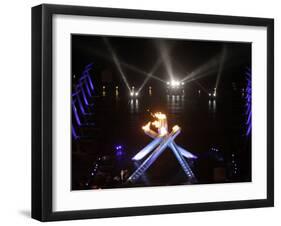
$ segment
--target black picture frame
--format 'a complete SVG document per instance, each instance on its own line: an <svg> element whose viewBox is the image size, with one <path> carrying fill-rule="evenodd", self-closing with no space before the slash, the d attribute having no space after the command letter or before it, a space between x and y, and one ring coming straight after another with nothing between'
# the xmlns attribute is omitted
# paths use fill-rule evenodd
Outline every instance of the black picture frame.
<svg viewBox="0 0 281 226"><path fill-rule="evenodd" d="M70 220L77 219L115 217L141 215L174 213L200 211L221 210L249 208L266 207L274 206L274 19L260 18L197 14L138 10L109 8L103 8L76 6L56 5L43 4L32 8L32 218L43 221ZM86 210L79 210L56 212L52 210L52 102L52 81L52 19L54 14L92 16L118 18L172 21L236 25L259 26L267 28L267 198L255 200L200 203L190 204L176 204L156 206Z"/></svg>

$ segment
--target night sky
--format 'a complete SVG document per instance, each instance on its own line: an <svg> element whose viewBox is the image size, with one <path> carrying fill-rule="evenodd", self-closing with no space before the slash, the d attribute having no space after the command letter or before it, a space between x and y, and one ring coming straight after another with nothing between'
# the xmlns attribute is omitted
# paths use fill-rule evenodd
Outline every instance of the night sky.
<svg viewBox="0 0 281 226"><path fill-rule="evenodd" d="M160 59L161 64L153 74L165 81L169 79L164 63L161 59L161 46L165 48L169 56L170 62L175 79L180 80L193 71L212 60L217 60L218 64L221 60L222 53L225 51L225 57L223 65L223 70L229 72L229 77L246 68L244 67L251 67L251 43L216 42L214 41L199 41L172 39L121 37L82 35L78 35L72 34L72 75L79 75L87 64L93 63L96 74L101 76L101 81L105 81L121 83L121 78L112 58L112 56L104 40L107 39L115 53L130 84L134 84L137 88L144 81L145 76L121 64L123 63L128 64L148 73ZM218 72L218 67L207 76L200 80L207 88L210 84L212 87ZM156 82L152 78L149 83Z"/></svg>

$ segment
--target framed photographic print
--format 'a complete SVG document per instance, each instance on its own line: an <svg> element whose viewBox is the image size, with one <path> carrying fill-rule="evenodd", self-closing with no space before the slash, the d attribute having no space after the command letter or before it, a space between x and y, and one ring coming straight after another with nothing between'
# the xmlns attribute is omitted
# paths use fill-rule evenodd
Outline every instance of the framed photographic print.
<svg viewBox="0 0 281 226"><path fill-rule="evenodd" d="M32 217L41 221L47 221L185 212L245 208L268 207L274 205L273 116L274 19L150 11L43 4L32 8Z"/></svg>

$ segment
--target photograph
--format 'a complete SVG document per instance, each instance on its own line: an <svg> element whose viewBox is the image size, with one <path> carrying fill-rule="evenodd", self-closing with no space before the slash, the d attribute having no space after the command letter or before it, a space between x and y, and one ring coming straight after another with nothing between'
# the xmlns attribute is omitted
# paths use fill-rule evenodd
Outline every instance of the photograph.
<svg viewBox="0 0 281 226"><path fill-rule="evenodd" d="M274 207L274 18L246 16L227 13L202 14L195 9L193 13L164 10L96 7L89 6L43 4L32 7L32 70L31 97L32 105L31 212L32 218L41 221L55 221L167 214L269 207ZM256 210L251 212L256 216Z"/></svg>
<svg viewBox="0 0 281 226"><path fill-rule="evenodd" d="M252 182L251 164L252 134L252 110L251 106L252 68L251 62L252 46L251 42L237 42L209 40L196 40L147 37L109 36L72 33L71 38L71 121L71 190L80 190L149 187L154 186L172 186L223 183Z"/></svg>

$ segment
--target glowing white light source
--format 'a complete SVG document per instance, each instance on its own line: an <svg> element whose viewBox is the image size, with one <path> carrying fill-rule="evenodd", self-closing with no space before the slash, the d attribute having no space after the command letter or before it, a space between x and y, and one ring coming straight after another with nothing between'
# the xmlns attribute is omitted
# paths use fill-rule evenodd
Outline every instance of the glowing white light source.
<svg viewBox="0 0 281 226"><path fill-rule="evenodd" d="M180 84L180 82L176 81L173 80L171 83L171 84L173 87L181 85Z"/></svg>
<svg viewBox="0 0 281 226"><path fill-rule="evenodd" d="M184 85L184 82L180 82L176 80L172 80L169 82L167 82L167 85L172 87L173 88L179 88L180 85Z"/></svg>
<svg viewBox="0 0 281 226"><path fill-rule="evenodd" d="M134 92L133 89L130 93L130 96L133 97L137 97L139 94L139 92Z"/></svg>

